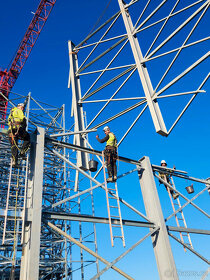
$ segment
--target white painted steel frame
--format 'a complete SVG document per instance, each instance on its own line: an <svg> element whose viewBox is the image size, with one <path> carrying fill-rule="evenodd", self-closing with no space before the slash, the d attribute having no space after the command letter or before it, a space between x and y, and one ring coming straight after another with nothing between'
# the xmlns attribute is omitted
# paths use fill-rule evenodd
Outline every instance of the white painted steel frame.
<svg viewBox="0 0 210 280"><path fill-rule="evenodd" d="M93 46L93 48L86 57L79 68L79 71L75 73L79 77L83 75L88 75L99 72L100 74L91 85L88 90L84 93L79 101L80 106L84 103L107 102L103 107L88 124L87 128L93 124L110 102L126 100L130 100L129 97L122 99L114 99L115 96L132 75L127 78L113 95L109 99L99 100L97 98L89 100L87 99L92 96L132 70L132 65L123 65L116 67L110 67L112 63L119 55L129 40L135 61L134 69L137 69L143 86L146 97L144 100L147 104L152 116L156 131L165 136L169 135L179 121L198 93L205 92L202 88L205 84L204 80L209 79L209 73L204 79L199 88L193 91L179 94L175 93L163 96L166 98L192 94L192 97L168 130L167 130L158 104L158 100L164 97L160 95L165 92L203 62L209 58L210 52L208 52L190 66L161 89L159 89L162 83L168 75L169 71L173 66L183 49L209 40L210 36L188 43L189 40L209 8L209 1L200 0L193 3L180 9L176 8L181 1L177 0L172 6L168 16L167 16L147 25L154 15L162 9L167 1L163 0L141 23L139 23L152 1L148 0L134 26L127 8L139 1L132 1L128 4L121 0L118 0L120 11L100 26L97 30L90 34L79 44L74 49L75 52ZM160 57L175 52L175 56L158 83L154 90L147 70L146 63L154 59ZM193 8L196 10L177 27L175 31L171 34L153 50L155 44L159 38L168 22L175 16ZM155 55L168 42L175 36L189 23L197 16L198 17L180 47L167 51L161 54ZM141 32L154 26L158 26L158 24L162 24L158 32L144 56L141 52L140 45L136 35ZM85 73L84 70L104 56L120 44L123 44L118 51L108 63L106 67L100 70L93 70ZM123 69L125 66L126 70L91 92L90 91L97 83L106 71L110 71L116 69ZM118 19L120 14L126 27L126 34L105 38ZM88 62L88 60L93 54L95 50L100 44L110 41L120 39L95 58ZM121 112L94 126L95 129L129 112L139 106L133 106L132 108ZM93 37L99 31L108 25L108 23L111 23L98 41L88 44L88 40ZM137 121L124 133L127 135Z"/></svg>

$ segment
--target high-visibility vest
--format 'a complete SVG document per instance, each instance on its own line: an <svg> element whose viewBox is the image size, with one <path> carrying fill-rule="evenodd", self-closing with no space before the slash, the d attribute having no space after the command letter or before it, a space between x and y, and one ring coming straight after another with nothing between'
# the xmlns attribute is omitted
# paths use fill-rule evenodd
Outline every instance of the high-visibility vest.
<svg viewBox="0 0 210 280"><path fill-rule="evenodd" d="M106 147L107 146L117 147L117 140L115 136L111 131L109 134L109 138L106 143Z"/></svg>
<svg viewBox="0 0 210 280"><path fill-rule="evenodd" d="M20 109L16 107L14 107L11 111L9 116L8 118L9 130L12 126L12 128L16 128L19 127L19 126L23 121L25 117L23 111Z"/></svg>

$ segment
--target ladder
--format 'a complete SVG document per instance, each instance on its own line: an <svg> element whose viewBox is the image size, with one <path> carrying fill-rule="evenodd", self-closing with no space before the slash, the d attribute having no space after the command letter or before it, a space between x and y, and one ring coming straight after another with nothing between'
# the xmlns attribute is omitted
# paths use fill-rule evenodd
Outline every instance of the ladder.
<svg viewBox="0 0 210 280"><path fill-rule="evenodd" d="M177 226L178 227L182 227L187 228L187 224L185 219L183 211L181 210L175 214L175 218ZM170 190L167 186L167 189L171 203L173 211L174 212L176 212L180 207L181 209L181 205L179 197L175 200L172 197L171 192L170 194ZM190 234L186 232L186 233L179 232L181 241L187 245L189 245L193 250L193 247L191 239ZM171 175L170 180L173 188L176 189L174 181ZM183 244L184 251L186 252L186 248ZM167 181L166 177L165 180Z"/></svg>
<svg viewBox="0 0 210 280"><path fill-rule="evenodd" d="M11 159L9 176L7 193L5 211L4 216L4 224L2 240L2 245L9 246L13 246L14 250L14 255L18 244L23 244L23 235L25 216L26 192L27 183L28 177L28 156L26 160L22 160L20 165L16 168L12 167L12 161Z"/></svg>
<svg viewBox="0 0 210 280"><path fill-rule="evenodd" d="M115 182L109 183L110 187L108 187L108 185L106 181L106 172L105 167L104 152L102 152L103 166L104 180L105 184L106 196L107 204L108 216L110 232L111 240L111 244L113 248L114 244L114 240L117 239L121 239L123 243L124 248L125 246L125 240L123 227L122 220L118 191L117 182ZM117 219L120 223L115 223L113 219Z"/></svg>

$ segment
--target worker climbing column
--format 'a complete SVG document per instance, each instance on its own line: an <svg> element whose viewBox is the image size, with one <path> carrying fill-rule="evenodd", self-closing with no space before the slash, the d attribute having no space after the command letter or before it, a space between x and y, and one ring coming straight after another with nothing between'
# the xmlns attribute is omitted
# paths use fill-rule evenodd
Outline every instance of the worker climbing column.
<svg viewBox="0 0 210 280"><path fill-rule="evenodd" d="M154 178L153 172L150 161L148 157L143 157L141 160L141 168L138 173L139 175L140 184L143 198L146 212L148 218L161 228L158 233L152 236L153 246L157 264L160 280L167 280L169 279L174 280L179 280L171 248L167 231L162 211L157 191ZM136 167L139 168L139 166Z"/></svg>
<svg viewBox="0 0 210 280"><path fill-rule="evenodd" d="M26 205L26 220L24 229L23 248L23 252L21 262L21 269L20 280L39 280L39 267L40 245L41 218L42 204L43 173L44 153L44 136L45 136L43 128L37 128L36 139L31 143L30 164L30 176L28 180L27 192Z"/></svg>

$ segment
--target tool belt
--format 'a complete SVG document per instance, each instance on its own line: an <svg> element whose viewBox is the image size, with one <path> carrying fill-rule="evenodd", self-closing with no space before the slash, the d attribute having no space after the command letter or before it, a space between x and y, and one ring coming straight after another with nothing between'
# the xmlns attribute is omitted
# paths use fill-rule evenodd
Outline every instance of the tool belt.
<svg viewBox="0 0 210 280"><path fill-rule="evenodd" d="M23 123L21 122L15 121L17 122L13 122L12 124L17 125L21 125Z"/></svg>
<svg viewBox="0 0 210 280"><path fill-rule="evenodd" d="M114 160L118 159L117 158L117 151L116 147L110 146L106 146L105 151L104 149L104 154L109 160L111 156L112 157L113 157Z"/></svg>

